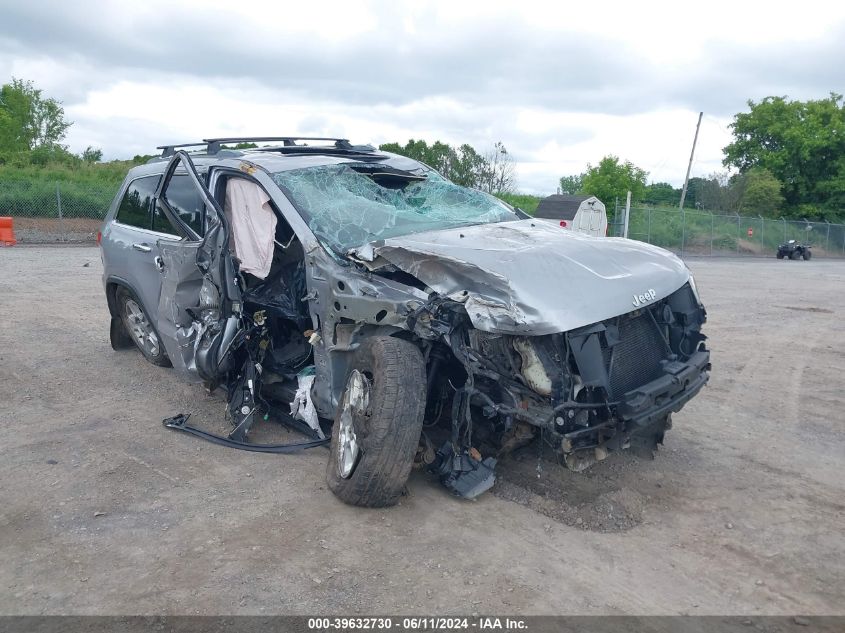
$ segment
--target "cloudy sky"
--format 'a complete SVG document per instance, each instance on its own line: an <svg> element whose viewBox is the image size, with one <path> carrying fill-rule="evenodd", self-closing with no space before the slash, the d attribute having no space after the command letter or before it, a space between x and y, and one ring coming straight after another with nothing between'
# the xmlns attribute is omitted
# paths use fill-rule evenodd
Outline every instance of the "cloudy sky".
<svg viewBox="0 0 845 633"><path fill-rule="evenodd" d="M830 91L845 92L845 4L833 2L626 2L446 2L263 2L148 0L141 2L0 0L0 80L25 77L62 102L73 125L66 141L77 153L89 145L102 148L107 159L150 153L161 143L197 140L207 136L286 134L338 136L373 144L417 138L470 144L483 151L500 139L517 159L520 190L538 193L553 193L560 175L579 173L611 152L649 171L651 180L682 184L698 111L705 111L692 175L705 175L720 168L721 149L730 139L728 125L748 100L779 94L801 99L826 97Z"/></svg>

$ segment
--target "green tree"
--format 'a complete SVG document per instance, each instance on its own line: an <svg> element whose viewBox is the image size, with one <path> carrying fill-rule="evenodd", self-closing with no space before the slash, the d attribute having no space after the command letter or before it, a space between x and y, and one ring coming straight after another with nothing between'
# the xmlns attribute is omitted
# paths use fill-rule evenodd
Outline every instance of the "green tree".
<svg viewBox="0 0 845 633"><path fill-rule="evenodd" d="M704 178L697 178L694 194L695 206L710 211L779 217L785 200L781 193L781 183L767 170L760 167L754 167L744 173L737 173L732 175L727 172L715 172Z"/></svg>
<svg viewBox="0 0 845 633"><path fill-rule="evenodd" d="M680 201L681 190L673 187L670 183L661 182L646 185L642 200L647 203L655 205L673 206L677 206Z"/></svg>
<svg viewBox="0 0 845 633"><path fill-rule="evenodd" d="M705 186L707 181L705 178L697 177L691 177L688 184L687 194L685 202L685 206L700 208L704 207L702 200L702 191Z"/></svg>
<svg viewBox="0 0 845 633"><path fill-rule="evenodd" d="M483 156L479 155L473 147L467 144L462 144L455 152L452 167L450 171L450 179L461 186L477 188L484 173L486 162Z"/></svg>
<svg viewBox="0 0 845 633"><path fill-rule="evenodd" d="M403 146L396 142L390 142L379 145L379 150L401 155L407 156L404 150Z"/></svg>
<svg viewBox="0 0 845 633"><path fill-rule="evenodd" d="M485 156L480 154L471 146L465 143L457 148L436 140L431 146L426 141L411 139L404 145L395 142L380 144L379 149L408 157L426 164L435 169L445 177L460 185L484 190L495 194L514 191L515 183L515 166L511 156L501 142L497 142Z"/></svg>
<svg viewBox="0 0 845 633"><path fill-rule="evenodd" d="M30 151L19 154L17 160L18 164L26 164L42 166L50 164L62 164L68 166L78 165L83 160L78 156L74 155L63 146L59 145L40 145Z"/></svg>
<svg viewBox="0 0 845 633"><path fill-rule="evenodd" d="M786 203L794 208L800 205L815 205L832 209L845 205L845 105L842 95L832 93L829 98L809 101L790 101L785 97L767 97L760 102L748 101L749 112L736 114L731 127L734 140L724 148L724 165L737 168L742 174L757 166L767 170L782 184L782 193Z"/></svg>
<svg viewBox="0 0 845 633"><path fill-rule="evenodd" d="M742 194L739 204L739 212L743 213L773 217L778 217L784 202L784 198L781 192L781 184L769 170L761 167L753 167L734 182L734 186L740 186L741 179Z"/></svg>
<svg viewBox="0 0 845 633"><path fill-rule="evenodd" d="M596 196L608 207L613 206L614 200L619 199L621 204L625 200L627 191L632 191L632 201L640 201L645 193L646 183L648 172L634 165L629 161L621 163L618 157L609 154L603 158L597 166L588 165L582 180L582 193Z"/></svg>
<svg viewBox="0 0 845 633"><path fill-rule="evenodd" d="M31 132L28 121L32 107L32 98L25 91L18 88L18 80L13 79L11 84L4 84L0 90L0 151L7 153L21 152L31 149Z"/></svg>
<svg viewBox="0 0 845 633"><path fill-rule="evenodd" d="M695 193L695 206L707 210L719 212L734 213L739 212L747 181L743 175L739 174L730 175L727 171L722 172L715 172L704 178L699 178Z"/></svg>
<svg viewBox="0 0 845 633"><path fill-rule="evenodd" d="M582 183L584 174L577 175L561 176L559 183L560 189L562 193L574 195L580 193L582 189Z"/></svg>
<svg viewBox="0 0 845 633"><path fill-rule="evenodd" d="M427 164L449 179L453 164L457 159L457 152L447 144L436 140L430 147L425 140L410 139L404 146L394 143L381 144L379 149L402 155Z"/></svg>
<svg viewBox="0 0 845 633"><path fill-rule="evenodd" d="M11 82L0 87L0 152L18 152L59 145L71 123L64 118L64 111L60 103L54 99L43 97L42 90L35 88L32 82L13 78Z"/></svg>
<svg viewBox="0 0 845 633"><path fill-rule="evenodd" d="M88 146L82 153L80 157L84 162L89 163L94 163L101 162L102 158L102 150L91 146Z"/></svg>

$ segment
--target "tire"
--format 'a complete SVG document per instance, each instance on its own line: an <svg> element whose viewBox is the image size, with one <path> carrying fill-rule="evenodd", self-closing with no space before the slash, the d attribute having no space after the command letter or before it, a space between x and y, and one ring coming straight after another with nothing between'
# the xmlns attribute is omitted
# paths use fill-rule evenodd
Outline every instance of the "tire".
<svg viewBox="0 0 845 633"><path fill-rule="evenodd" d="M809 261L810 260L812 256L812 252L808 250L805 250L803 254L803 258L805 261Z"/></svg>
<svg viewBox="0 0 845 633"><path fill-rule="evenodd" d="M426 377L424 360L418 348L408 341L390 337L373 337L364 341L354 353L346 387L336 410L326 476L328 486L339 499L351 505L370 507L382 507L394 505L402 494L410 472L421 434L426 401ZM357 445L357 457L350 459L349 434L342 431L342 426L354 429L352 443ZM367 395L361 396L361 386ZM341 419L345 411L346 422Z"/></svg>
<svg viewBox="0 0 845 633"><path fill-rule="evenodd" d="M778 260L779 259L783 259L784 257L784 253L779 251L776 256Z"/></svg>
<svg viewBox="0 0 845 633"><path fill-rule="evenodd" d="M162 344L161 339L140 301L127 289L123 287L118 287L115 296L120 318L128 335L147 361L157 366L166 367L172 366Z"/></svg>
<svg viewBox="0 0 845 633"><path fill-rule="evenodd" d="M800 254L797 250L790 252L789 258L792 260L796 260L800 259L801 255Z"/></svg>

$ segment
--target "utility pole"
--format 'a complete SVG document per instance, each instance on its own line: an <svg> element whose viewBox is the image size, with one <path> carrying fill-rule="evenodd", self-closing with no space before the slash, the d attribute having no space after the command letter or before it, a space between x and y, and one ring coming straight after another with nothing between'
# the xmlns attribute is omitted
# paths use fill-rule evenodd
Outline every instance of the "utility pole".
<svg viewBox="0 0 845 633"><path fill-rule="evenodd" d="M695 149L699 133L700 125L703 116L703 112L700 112L697 124L693 143L688 166L681 196L679 208L683 209L689 181L690 173L693 162Z"/></svg>

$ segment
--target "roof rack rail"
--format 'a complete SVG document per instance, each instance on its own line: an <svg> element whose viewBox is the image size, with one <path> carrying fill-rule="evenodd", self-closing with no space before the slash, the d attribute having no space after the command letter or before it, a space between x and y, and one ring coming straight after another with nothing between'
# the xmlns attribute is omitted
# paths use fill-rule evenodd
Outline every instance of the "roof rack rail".
<svg viewBox="0 0 845 633"><path fill-rule="evenodd" d="M227 143L236 143L247 142L251 143L275 141L281 142L286 147L290 147L297 146L296 141L332 141L337 149L354 149L348 139L344 139L331 137L316 137L294 136L273 137L269 136L266 137L231 137L203 139L208 145L207 149L209 154L217 153L220 149L222 144Z"/></svg>
<svg viewBox="0 0 845 633"><path fill-rule="evenodd" d="M168 157L174 154L176 149L187 147L193 147L207 145L207 142L198 142L194 143L190 143L174 144L158 146L156 149L162 149L161 157Z"/></svg>
<svg viewBox="0 0 845 633"><path fill-rule="evenodd" d="M223 144L236 143L281 142L284 147L309 147L305 145L299 145L297 141L331 141L335 149L361 152L374 151L375 148L369 145L352 145L348 139L329 137L317 137L291 136L275 137L267 136L265 137L226 137L205 139L201 142L174 144L158 146L157 149L162 149L161 158L166 158L172 156L180 148L205 146L206 154L213 155L218 153L222 148Z"/></svg>

